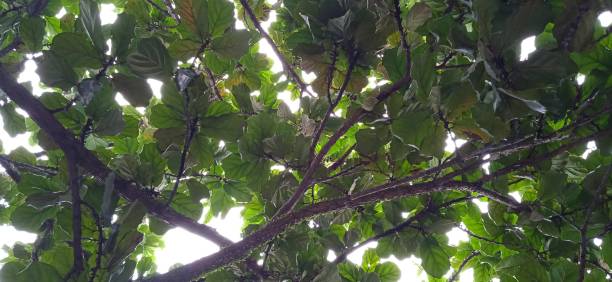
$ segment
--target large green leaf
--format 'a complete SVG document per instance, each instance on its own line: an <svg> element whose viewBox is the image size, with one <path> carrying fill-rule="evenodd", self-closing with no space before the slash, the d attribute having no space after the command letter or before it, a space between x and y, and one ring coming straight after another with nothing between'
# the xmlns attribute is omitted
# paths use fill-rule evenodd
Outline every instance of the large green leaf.
<svg viewBox="0 0 612 282"><path fill-rule="evenodd" d="M153 93L147 81L141 78L129 76L120 73L113 76L112 81L113 85L117 91L121 93L130 104L135 107L146 106L150 103L149 102L153 95Z"/></svg>
<svg viewBox="0 0 612 282"><path fill-rule="evenodd" d="M54 37L51 45L51 49L54 53L63 58L66 62L75 67L100 68L102 61L101 57L86 36L80 33L68 32L58 34Z"/></svg>
<svg viewBox="0 0 612 282"><path fill-rule="evenodd" d="M20 24L19 29L20 37L31 52L37 52L41 50L43 46L43 39L45 35L45 28L46 24L45 20L39 17L30 17L22 20Z"/></svg>
<svg viewBox="0 0 612 282"><path fill-rule="evenodd" d="M418 248L418 255L422 260L422 265L426 272L433 277L440 278L447 273L450 268L450 262L449 256L441 246L433 239L428 238L422 241Z"/></svg>
<svg viewBox="0 0 612 282"><path fill-rule="evenodd" d="M4 130L10 135L8 136L14 137L18 134L24 133L26 131L26 127L25 118L16 112L14 103L8 103L0 107L0 115L2 118L2 122L4 126Z"/></svg>
<svg viewBox="0 0 612 282"><path fill-rule="evenodd" d="M43 51L43 55L38 64L37 71L42 82L49 86L67 90L78 83L78 77L68 62L63 58L57 54L51 51Z"/></svg>
<svg viewBox="0 0 612 282"><path fill-rule="evenodd" d="M93 44L99 51L104 52L106 48L103 31L101 25L99 5L96 0L80 0L80 13L78 18L88 36Z"/></svg>
<svg viewBox="0 0 612 282"><path fill-rule="evenodd" d="M237 30L233 31L229 31L222 36L217 38L212 41L211 46L212 50L218 54L227 58L234 59L239 59L242 55L246 54L249 48L251 35L248 31L244 30Z"/></svg>
<svg viewBox="0 0 612 282"><path fill-rule="evenodd" d="M175 63L168 53L163 43L158 39L154 37L146 38L141 39L136 42L136 48L129 53L127 60L128 65L133 72L144 78L154 78L163 80L171 76Z"/></svg>

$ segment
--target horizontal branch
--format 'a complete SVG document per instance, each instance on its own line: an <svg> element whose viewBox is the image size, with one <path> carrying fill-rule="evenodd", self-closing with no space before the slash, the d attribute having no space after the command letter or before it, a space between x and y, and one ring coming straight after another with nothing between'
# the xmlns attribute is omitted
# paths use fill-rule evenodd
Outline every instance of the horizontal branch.
<svg viewBox="0 0 612 282"><path fill-rule="evenodd" d="M503 204L508 204L516 201L501 195L497 196L496 193L476 186L472 183L456 182L457 181L446 182L438 181L402 186L382 192L377 195L370 195L366 197L358 197L348 196L316 203L278 218L259 230L246 237L242 240L227 247L216 253L198 260L190 264L179 267L168 272L145 280L146 281L188 281L203 274L245 257L255 248L272 239L290 226L317 215L362 206L366 204L405 197L453 190L473 192L484 195Z"/></svg>

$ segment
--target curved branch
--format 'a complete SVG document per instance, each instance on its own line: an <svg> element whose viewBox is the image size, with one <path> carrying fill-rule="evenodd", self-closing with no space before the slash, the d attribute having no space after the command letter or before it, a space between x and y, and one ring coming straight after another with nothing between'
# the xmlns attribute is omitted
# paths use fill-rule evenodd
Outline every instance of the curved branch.
<svg viewBox="0 0 612 282"><path fill-rule="evenodd" d="M448 279L448 282L454 282L458 277L462 270L469 261L473 258L478 255L480 255L480 252L478 251L474 251L464 259L459 267L456 272L454 272L452 276Z"/></svg>

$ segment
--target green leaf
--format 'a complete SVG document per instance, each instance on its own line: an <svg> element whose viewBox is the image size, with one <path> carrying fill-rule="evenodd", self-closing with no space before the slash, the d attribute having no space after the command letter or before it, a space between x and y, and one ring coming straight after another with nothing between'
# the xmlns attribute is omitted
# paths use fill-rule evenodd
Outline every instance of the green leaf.
<svg viewBox="0 0 612 282"><path fill-rule="evenodd" d="M417 87L417 97L421 100L425 100L429 95L432 88L435 76L434 68L435 64L435 58L429 46L424 44L413 49L411 53L412 55L412 60L411 75L416 83Z"/></svg>
<svg viewBox="0 0 612 282"><path fill-rule="evenodd" d="M450 264L449 257L442 247L433 239L428 238L422 241L418 248L418 255L422 260L422 266L428 274L436 278L440 278L447 273L450 268Z"/></svg>
<svg viewBox="0 0 612 282"><path fill-rule="evenodd" d="M230 31L226 33L221 37L214 39L211 44L211 47L213 51L222 56L231 59L238 59L248 52L249 47L251 35L249 31L243 30L236 30L234 31Z"/></svg>
<svg viewBox="0 0 612 282"><path fill-rule="evenodd" d="M80 22L84 28L86 33L97 50L103 53L106 51L106 46L102 29L100 17L100 13L99 9L98 2L94 0L80 0L80 13L78 18Z"/></svg>
<svg viewBox="0 0 612 282"><path fill-rule="evenodd" d="M6 103L0 107L0 115L2 118L2 122L4 126L4 130L10 135L8 136L14 137L19 134L26 132L26 127L25 118L16 112L14 103Z"/></svg>
<svg viewBox="0 0 612 282"><path fill-rule="evenodd" d="M223 217L235 204L233 200L223 189L219 188L215 188L211 190L210 205L210 213L215 216L222 214Z"/></svg>
<svg viewBox="0 0 612 282"><path fill-rule="evenodd" d="M228 141L234 141L240 138L243 134L243 130L245 123L244 118L237 114L233 113L214 117L210 117L204 118L201 122L202 131L204 135L208 137L215 138Z"/></svg>
<svg viewBox="0 0 612 282"><path fill-rule="evenodd" d="M381 130L369 129L361 129L355 134L355 138L357 142L356 147L356 151L363 155L369 156L376 153L384 144L386 140L385 140L383 132Z"/></svg>
<svg viewBox="0 0 612 282"><path fill-rule="evenodd" d="M208 31L212 38L222 35L226 29L230 27L234 22L234 6L232 2L225 0L208 0L208 5L207 9L208 15Z"/></svg>
<svg viewBox="0 0 612 282"><path fill-rule="evenodd" d="M26 231L31 232L37 232L45 220L54 217L57 212L57 207L50 207L39 210L27 205L21 205L14 210L11 216L11 224L17 229Z"/></svg>
<svg viewBox="0 0 612 282"><path fill-rule="evenodd" d="M383 262L385 263L378 264L376 267L375 271L378 275L379 278L381 282L392 282L397 281L399 280L401 276L401 272L399 268L395 263L389 262Z"/></svg>
<svg viewBox="0 0 612 282"><path fill-rule="evenodd" d="M520 281L530 280L533 281L544 281L542 282L551 281L547 270L537 261L532 257L526 254L517 254L505 258L498 264L496 268L498 272L503 272L516 277Z"/></svg>
<svg viewBox="0 0 612 282"><path fill-rule="evenodd" d="M19 33L21 38L25 44L31 52L37 52L41 50L43 46L43 41L45 34L45 28L46 24L45 20L40 17L34 16L36 17L29 17L21 20L19 28Z"/></svg>
<svg viewBox="0 0 612 282"><path fill-rule="evenodd" d="M152 126L163 129L166 128L178 128L185 127L185 122L181 113L179 113L174 110L163 104L157 104L151 108L149 120Z"/></svg>
<svg viewBox="0 0 612 282"><path fill-rule="evenodd" d="M136 23L134 16L124 13L119 14L116 20L111 29L112 47L112 54L113 54L121 58L127 55L128 49L131 41L134 36L134 32Z"/></svg>
<svg viewBox="0 0 612 282"><path fill-rule="evenodd" d="M337 267L336 264L330 263L332 264L327 264L322 270L313 280L313 282L341 282L342 280L341 278Z"/></svg>
<svg viewBox="0 0 612 282"><path fill-rule="evenodd" d="M43 51L43 55L38 64L37 72L42 82L51 87L61 88L63 90L69 90L71 87L76 85L78 81L78 77L70 65L65 59L51 51Z"/></svg>
<svg viewBox="0 0 612 282"><path fill-rule="evenodd" d="M361 265L363 270L367 272L373 272L378 264L380 259L377 254L375 249L368 249L364 252L363 256L362 263Z"/></svg>
<svg viewBox="0 0 612 282"><path fill-rule="evenodd" d="M144 78L153 78L163 80L171 76L175 63L168 53L167 49L160 40L154 37L146 38L141 39L136 42L136 47L127 57L127 63L131 70L138 75Z"/></svg>
<svg viewBox="0 0 612 282"><path fill-rule="evenodd" d="M93 46L83 34L71 32L65 32L59 34L54 37L51 46L51 50L56 54L66 60L71 65L74 67L78 67L97 68L101 67L102 60Z"/></svg>
<svg viewBox="0 0 612 282"><path fill-rule="evenodd" d="M391 125L391 130L393 134L401 140L404 144L411 145L421 150L425 154L438 156L442 154L446 137L445 130L440 125L436 125L431 117L431 114L427 111L416 111L414 112L404 112L396 119L394 119Z"/></svg>
<svg viewBox="0 0 612 282"><path fill-rule="evenodd" d="M148 106L149 102L153 95L153 93L149 85L145 79L130 76L119 73L112 76L112 81L113 85L116 90L121 93L126 100L134 107L144 107Z"/></svg>
<svg viewBox="0 0 612 282"><path fill-rule="evenodd" d="M418 2L411 8L407 15L406 25L410 31L415 31L419 27L423 25L428 19L432 17L432 11L430 7L426 3L422 2Z"/></svg>
<svg viewBox="0 0 612 282"><path fill-rule="evenodd" d="M538 192L538 197L543 201L547 201L556 198L562 191L563 193L566 183L567 175L556 171L549 171L542 175L540 182L540 188Z"/></svg>
<svg viewBox="0 0 612 282"><path fill-rule="evenodd" d="M198 181L194 179L189 179L186 183L187 188L192 201L196 202L200 202L201 199L210 197L210 193L208 189L205 185Z"/></svg>
<svg viewBox="0 0 612 282"><path fill-rule="evenodd" d="M602 255L604 260L608 265L612 265L612 234L608 233L603 239L602 246Z"/></svg>
<svg viewBox="0 0 612 282"><path fill-rule="evenodd" d="M49 282L60 282L64 280L60 275L56 269L52 266L46 263L33 261L27 267L16 275L16 282L28 282L32 281Z"/></svg>

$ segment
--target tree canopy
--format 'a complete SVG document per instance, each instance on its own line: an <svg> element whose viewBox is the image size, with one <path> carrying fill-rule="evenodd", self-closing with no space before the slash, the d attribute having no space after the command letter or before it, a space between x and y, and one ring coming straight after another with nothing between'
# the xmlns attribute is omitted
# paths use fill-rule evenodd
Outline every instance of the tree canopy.
<svg viewBox="0 0 612 282"><path fill-rule="evenodd" d="M12 136L25 133L44 150L36 154L21 148L0 155L5 174L0 177L0 223L38 234L35 243L12 245L0 271L1 281L258 281L397 281L400 276L399 266L380 259L418 257L430 281L456 281L460 272L472 268L475 281L605 281L612 265L612 74L612 36L596 19L611 3L598 0L282 0L0 0L0 111L5 131ZM221 246L221 251L163 274L156 273L155 250L163 244L162 235L171 227L182 227ZM226 214L232 207L243 207L242 241L232 242L206 224L212 217ZM44 93L33 95L31 84L16 82L27 60L34 60ZM347 254L374 240L378 245L365 251L361 266L346 261ZM113 4L119 16L112 24L101 24L101 4ZM467 233L470 240L450 245L446 233L456 227ZM534 35L536 51L521 59L521 41ZM283 68L273 72L273 60L259 51L266 41ZM283 93L300 103L296 112L278 96ZM149 86L150 78L161 82L161 96ZM458 148L451 152L444 150L448 138ZM488 203L488 210L480 211L477 201ZM268 28L261 25L274 15L276 19ZM336 254L335 261L326 260L329 250ZM591 140L596 148L583 153ZM118 92L127 103L117 103Z"/></svg>

